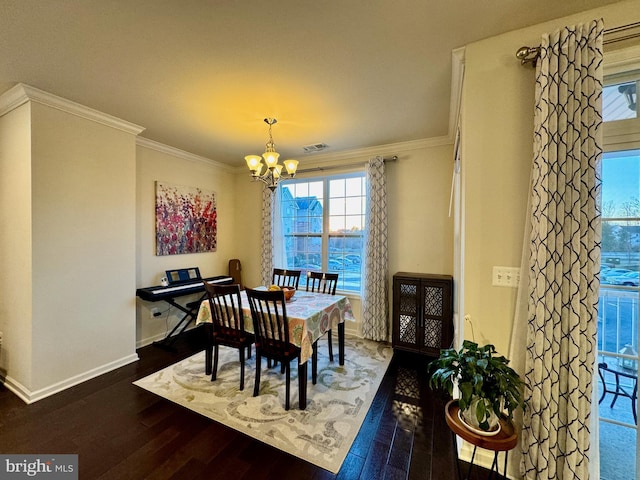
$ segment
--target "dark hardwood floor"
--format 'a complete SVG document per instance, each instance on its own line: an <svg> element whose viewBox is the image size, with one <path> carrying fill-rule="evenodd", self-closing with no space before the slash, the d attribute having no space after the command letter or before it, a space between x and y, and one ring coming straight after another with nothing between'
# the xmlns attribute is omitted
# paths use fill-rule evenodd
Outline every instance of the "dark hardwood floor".
<svg viewBox="0 0 640 480"><path fill-rule="evenodd" d="M445 422L443 413L445 399L429 390L425 368L427 359L406 354L396 354L377 394L370 410L340 472L336 475L248 437L135 386L132 382L203 349L196 331L190 331L175 342L176 352L169 352L150 345L139 350L139 361L27 406L4 387L0 385L0 453L33 454L78 453L80 479L175 479L294 480L361 479L453 480L457 478L451 434Z"/></svg>

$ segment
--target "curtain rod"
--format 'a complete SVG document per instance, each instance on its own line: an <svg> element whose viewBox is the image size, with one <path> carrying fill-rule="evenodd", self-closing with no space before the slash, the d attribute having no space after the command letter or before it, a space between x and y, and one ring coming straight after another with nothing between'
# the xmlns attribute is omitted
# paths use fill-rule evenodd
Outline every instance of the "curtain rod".
<svg viewBox="0 0 640 480"><path fill-rule="evenodd" d="M640 22L633 23L609 29L605 29L604 34L610 37L603 40L603 44L605 45L627 40L635 38L640 36ZM520 60L522 65L531 63L534 67L540 55L540 46L533 47L523 46L516 53L516 58ZM637 28L639 29L638 31L629 33L624 33ZM617 34L622 34L621 36L617 36Z"/></svg>
<svg viewBox="0 0 640 480"><path fill-rule="evenodd" d="M365 162L358 162L356 163L347 164L339 165L335 165L323 167L317 167L299 170L298 169L297 173L305 173L337 169L353 167L358 166L362 166ZM383 158L384 163L390 162L394 162L398 160L398 156L394 155L394 156L387 158Z"/></svg>

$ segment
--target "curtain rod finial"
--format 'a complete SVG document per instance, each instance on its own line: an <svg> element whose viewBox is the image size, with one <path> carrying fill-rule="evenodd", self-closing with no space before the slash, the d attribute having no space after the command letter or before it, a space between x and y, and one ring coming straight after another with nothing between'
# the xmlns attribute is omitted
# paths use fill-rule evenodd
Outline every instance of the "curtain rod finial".
<svg viewBox="0 0 640 480"><path fill-rule="evenodd" d="M516 54L516 58L520 60L522 65L530 63L535 67L537 60L540 55L540 47L531 47L523 46L517 50Z"/></svg>

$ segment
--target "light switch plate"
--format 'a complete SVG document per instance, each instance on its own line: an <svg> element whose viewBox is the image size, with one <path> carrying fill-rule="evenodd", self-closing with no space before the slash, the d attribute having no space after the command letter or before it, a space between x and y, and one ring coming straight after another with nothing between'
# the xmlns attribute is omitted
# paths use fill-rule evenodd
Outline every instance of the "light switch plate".
<svg viewBox="0 0 640 480"><path fill-rule="evenodd" d="M493 286L512 287L516 287L519 285L520 277L520 267L515 267L493 266L492 284Z"/></svg>

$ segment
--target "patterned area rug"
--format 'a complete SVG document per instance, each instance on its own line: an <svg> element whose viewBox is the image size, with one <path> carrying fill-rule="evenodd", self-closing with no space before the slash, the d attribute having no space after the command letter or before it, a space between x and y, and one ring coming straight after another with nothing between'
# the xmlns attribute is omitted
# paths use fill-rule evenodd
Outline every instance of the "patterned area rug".
<svg viewBox="0 0 640 480"><path fill-rule="evenodd" d="M307 409L301 412L298 407L297 366L291 365L291 410L284 411L285 395L284 377L279 368L266 369L266 360L262 360L260 395L252 397L255 368L255 351L245 364L245 391L239 391L239 364L237 350L221 347L217 381L211 383L209 375L205 375L204 351L135 382L138 386L270 445L303 459L334 473L338 472L360 428L390 362L392 350L389 345L347 336L345 340L345 366L339 366L337 355L337 342L334 334L334 362L329 362L326 338L320 339L318 345L318 380L316 386L311 383L310 363L307 393Z"/></svg>

